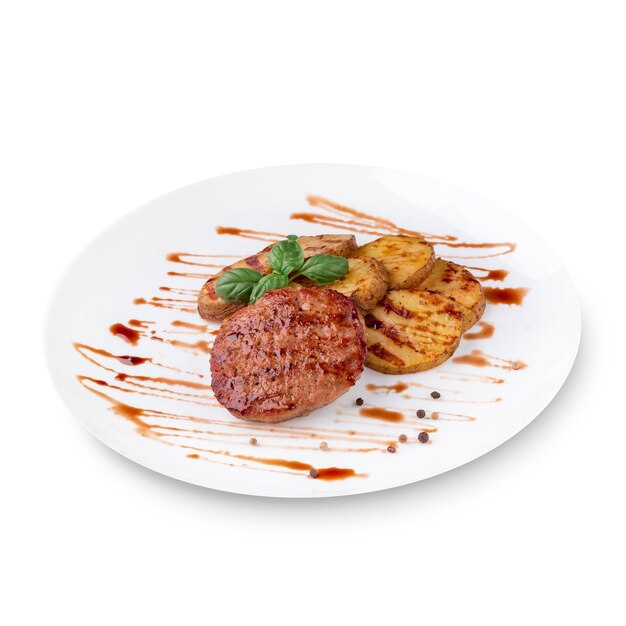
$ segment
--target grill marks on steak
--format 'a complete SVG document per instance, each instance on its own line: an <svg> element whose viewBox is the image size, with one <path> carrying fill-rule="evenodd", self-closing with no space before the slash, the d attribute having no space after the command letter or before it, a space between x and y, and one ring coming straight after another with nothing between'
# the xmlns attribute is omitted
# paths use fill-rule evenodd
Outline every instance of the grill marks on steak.
<svg viewBox="0 0 626 626"><path fill-rule="evenodd" d="M294 289L287 288L268 292L254 305L240 310L222 325L211 351L212 388L218 401L234 415L245 419L273 423L304 415L333 401L348 390L359 378L364 368L366 349L363 322L353 303L349 299L335 291L310 288Z"/></svg>

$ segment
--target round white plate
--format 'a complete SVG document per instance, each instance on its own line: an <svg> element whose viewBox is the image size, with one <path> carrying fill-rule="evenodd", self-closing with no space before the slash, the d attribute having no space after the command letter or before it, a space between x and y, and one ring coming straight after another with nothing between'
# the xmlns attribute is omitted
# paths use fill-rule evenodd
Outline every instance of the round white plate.
<svg viewBox="0 0 626 626"><path fill-rule="evenodd" d="M564 267L542 240L519 221L484 200L453 187L418 176L376 168L329 165L300 165L253 170L211 179L168 194L141 207L106 230L76 260L64 278L52 303L47 332L48 360L56 386L68 406L102 442L132 460L171 477L212 488L246 494L287 497L318 497L361 493L403 485L439 474L479 457L509 439L536 417L556 395L572 367L579 343L581 320L576 295ZM438 255L471 266L490 297L482 322L464 337L453 359L432 370L412 375L388 376L367 369L354 388L334 403L307 416L272 427L238 420L217 404L210 391L209 350L217 325L206 325L195 312L196 293L208 275L224 264L257 251L279 236L354 232L359 244L403 228L428 233ZM339 468L337 480L312 479L307 468ZM416 439L421 430L429 432L431 441L423 445ZM137 333L132 344L125 339L126 328ZM385 419L366 415L382 408ZM426 410L426 419L416 418L417 409ZM396 442L401 433L409 437L406 443ZM429 395L434 389L442 394L438 400ZM354 403L359 396L365 401L361 408ZM393 443L397 453L386 450Z"/></svg>

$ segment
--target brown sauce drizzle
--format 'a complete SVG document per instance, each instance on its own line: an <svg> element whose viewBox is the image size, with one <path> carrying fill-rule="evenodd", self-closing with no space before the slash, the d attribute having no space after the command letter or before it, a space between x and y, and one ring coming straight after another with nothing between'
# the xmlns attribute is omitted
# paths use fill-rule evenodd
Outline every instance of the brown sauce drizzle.
<svg viewBox="0 0 626 626"><path fill-rule="evenodd" d="M231 235L249 239L253 239L271 243L274 243L287 237L285 235L271 232L258 231L233 227L216 226L215 230L218 235Z"/></svg>
<svg viewBox="0 0 626 626"><path fill-rule="evenodd" d="M125 365L132 366L137 366L146 363L150 363L156 366L181 373L188 374L201 378L205 377L201 374L184 370L158 362L148 357L142 357L122 355L122 356L115 355L105 350L97 348L75 341L72 345L80 355L88 361L101 368L107 371L117 374L120 373L115 370L107 367L88 354L95 355L110 359L116 360Z"/></svg>
<svg viewBox="0 0 626 626"><path fill-rule="evenodd" d="M366 389L370 391L381 390L385 390L389 393L392 392L397 393L401 393L405 391L409 388L409 384L402 382L398 382L391 385L386 385L366 384Z"/></svg>
<svg viewBox="0 0 626 626"><path fill-rule="evenodd" d="M116 373L116 370L110 369L103 365L87 354L88 352L108 359L116 360L125 365L132 366L136 366L141 365L147 362L152 362L152 358L123 355L115 355L105 350L92 347L82 343L74 342L73 346L81 356L92 363L108 371Z"/></svg>
<svg viewBox="0 0 626 626"><path fill-rule="evenodd" d="M502 384L506 381L502 378L470 373L464 373L460 375L456 373L447 371L442 371L440 374L440 378L450 380L455 380L463 382L479 382L495 384Z"/></svg>
<svg viewBox="0 0 626 626"><path fill-rule="evenodd" d="M291 219L296 219L320 225L353 232L380 236L390 234L422 237L434 245L439 245L451 248L480 249L486 249L499 250L490 254L447 258L486 258L499 256L512 253L516 248L516 244L512 242L484 242L480 243L464 242L458 242L456 236L446 235L435 235L402 228L387 219L374 216L340 204L319 196L309 195L306 199L311 206L341 216L337 217L323 214L307 212L296 212L291 215Z"/></svg>
<svg viewBox="0 0 626 626"><path fill-rule="evenodd" d="M196 454L188 454L187 457L191 459L198 459L204 462L236 468L242 468L253 471L261 471L274 473L278 473L297 476L301 476L301 473L290 470L272 468L265 466L261 466L259 467L245 463L241 464L230 462Z"/></svg>
<svg viewBox="0 0 626 626"><path fill-rule="evenodd" d="M182 313L196 313L195 307L187 306L183 306L174 302L176 301L159 301L163 298L154 297L149 300L142 298L135 298L132 303L139 305L144 304L155 307L157 309L169 309L175 311L179 311Z"/></svg>
<svg viewBox="0 0 626 626"><path fill-rule="evenodd" d="M206 384L187 380L168 377L132 375L124 373L117 373L115 377L118 381L126 382L139 381L157 383L163 384L169 386L181 386L197 390L211 390L211 386Z"/></svg>
<svg viewBox="0 0 626 626"><path fill-rule="evenodd" d="M415 396L406 394L402 396L405 399L428 401L433 401L430 392L433 386L415 382L409 383L398 383L403 386L419 388L428 390L429 393L424 396ZM487 404L501 401L501 398L484 397L481 399L473 399L475 397L472 393L472 399L457 399L448 397L446 398L447 402L452 403L477 404ZM378 395L382 394L387 395L391 392L401 393L405 390L400 387L400 391L396 391L396 385L379 385L369 384L365 387L374 393ZM447 396L452 395L456 396L465 394L464 392L454 389L443 388L439 387L439 391L443 392Z"/></svg>
<svg viewBox="0 0 626 626"><path fill-rule="evenodd" d="M178 320L173 320L170 325L175 328L181 328L192 331L195 333L203 333L208 331L208 324L195 324ZM213 334L213 331L210 333Z"/></svg>
<svg viewBox="0 0 626 626"><path fill-rule="evenodd" d="M193 343L172 339L167 339L153 334L149 338L153 341L157 341L162 343L166 343L176 348L199 353L206 354L210 353L212 344L206 340L199 340ZM114 335L121 338L131 344L136 345L141 337L147 337L145 333L128 327L120 323L115 323L110 328L110 332Z"/></svg>
<svg viewBox="0 0 626 626"><path fill-rule="evenodd" d="M102 387L109 387L108 382L83 375L78 375L77 380L87 389L96 395L104 399L111 404L111 410L115 413L128 420L136 426L136 431L143 436L149 436L160 437L161 435L157 433L152 433L153 425L141 419L148 413L145 409L134 407L118 401L102 391L100 391L86 384L87 381Z"/></svg>
<svg viewBox="0 0 626 626"><path fill-rule="evenodd" d="M207 280L215 274L209 273L204 273L184 272L168 271L167 276L177 277L188 278L203 280Z"/></svg>
<svg viewBox="0 0 626 626"><path fill-rule="evenodd" d="M474 350L468 354L452 358L453 363L464 364L479 367L494 367L507 370L519 370L527 368L527 364L519 360L509 360L487 354L479 350Z"/></svg>
<svg viewBox="0 0 626 626"><path fill-rule="evenodd" d="M208 341L202 340L198 341L194 343L190 343L178 340L169 340L165 342L175 347L205 354L209 354L211 350L211 345Z"/></svg>
<svg viewBox="0 0 626 626"><path fill-rule="evenodd" d="M148 321L135 319L131 319L128 321L128 325L134 327L138 328L147 329L150 325L154 325L155 321Z"/></svg>
<svg viewBox="0 0 626 626"><path fill-rule="evenodd" d="M471 333L467 332L463 335L463 338L469 340L475 340L486 339L491 338L494 334L495 330L495 326L490 323L481 321L477 323L477 326L480 326L480 330L476 332Z"/></svg>
<svg viewBox="0 0 626 626"><path fill-rule="evenodd" d="M364 417L378 419L388 422L400 423L404 421L404 416L401 412L380 407L368 407L359 409L359 414Z"/></svg>
<svg viewBox="0 0 626 626"><path fill-rule="evenodd" d="M425 431L430 433L437 432L437 427L425 427L424 424L429 418L425 418L412 420L404 418L402 429L407 431L409 430L417 432ZM345 419L336 419L335 422L344 424L360 426L362 423L357 421L353 421ZM396 422L384 422L377 425L379 427L392 428L397 431L398 427ZM385 440L385 448L388 444L388 440ZM414 412L412 412L413 416Z"/></svg>
<svg viewBox="0 0 626 626"><path fill-rule="evenodd" d="M298 461L273 458L263 458L246 455L235 454L223 451L212 451L213 453L222 454L243 460L251 461L263 464L276 466L299 471L308 471L315 468L312 465Z"/></svg>
<svg viewBox="0 0 626 626"><path fill-rule="evenodd" d="M151 359L146 357L126 356L119 356L115 358L117 358L122 364L132 366L137 366L145 363L151 361Z"/></svg>
<svg viewBox="0 0 626 626"><path fill-rule="evenodd" d="M164 291L170 293L174 293L180 295L194 296L194 302L198 293L198 289L188 289L175 287L161 286L159 288L160 291Z"/></svg>
<svg viewBox="0 0 626 626"><path fill-rule="evenodd" d="M488 359L480 355L469 354L458 357L452 358L453 362L461 364L465 364L474 366L479 367L485 367L493 365Z"/></svg>
<svg viewBox="0 0 626 626"><path fill-rule="evenodd" d="M133 300L133 304L138 305L147 305L163 309L175 310L186 313L196 313L197 309L195 305L196 301L178 299L162 298L155 296L148 300L144 298L136 298Z"/></svg>
<svg viewBox="0 0 626 626"><path fill-rule="evenodd" d="M221 268L225 265L222 263L208 263L195 260L188 260L191 259L208 259L231 258L237 258L237 255L227 254L202 254L183 252L173 252L166 255L166 260L175 263L199 267L216 268Z"/></svg>
<svg viewBox="0 0 626 626"><path fill-rule="evenodd" d="M432 414L432 419L438 420L449 421L465 421L469 422L476 421L476 417L463 414L445 412L443 411L439 411ZM444 415L449 417L440 417Z"/></svg>
<svg viewBox="0 0 626 626"><path fill-rule="evenodd" d="M171 321L171 326L176 327L180 327L188 329L196 330L199 332L205 332L208 327L206 324L195 324L183 321L177 320Z"/></svg>
<svg viewBox="0 0 626 626"><path fill-rule="evenodd" d="M360 226L357 221L344 220L332 217L319 215L314 213L302 212L295 212L290 215L290 219L303 221L317 225L339 229L361 234L381 235L388 234L379 230L375 230L370 226ZM415 236L420 236L417 232Z"/></svg>
<svg viewBox="0 0 626 626"><path fill-rule="evenodd" d="M379 235L390 234L422 237L431 240L454 241L458 238L450 235L435 235L407 229L398 226L390 220L372 215L338 203L323 197L315 195L307 195L306 199L309 205L343 217L349 216L348 220L312 213L295 213L291 215L291 219L300 219L305 221L347 230L356 230L352 227L358 226L363 229L355 231L367 234Z"/></svg>
<svg viewBox="0 0 626 626"><path fill-rule="evenodd" d="M494 270L480 267L465 266L467 270L472 270L472 272L477 279L482 282L491 281L496 281L503 282L509 274L509 270L499 269ZM483 275L477 275L474 273L478 271L486 273Z"/></svg>
<svg viewBox="0 0 626 626"><path fill-rule="evenodd" d="M320 468L316 470L317 472L316 480L331 481L342 480L353 477L367 477L367 474L356 474L353 469L345 468L329 467L327 468Z"/></svg>
<svg viewBox="0 0 626 626"><path fill-rule="evenodd" d="M136 345L141 337L141 333L120 323L115 323L109 329L112 334L122 339L128 343L132 345Z"/></svg>
<svg viewBox="0 0 626 626"><path fill-rule="evenodd" d="M246 455L235 454L225 451L204 450L204 452L217 455L221 455L262 464L284 468L299 471L308 471L315 470L316 474L315 479L327 481L342 480L352 477L364 477L367 475L359 475L352 469L331 467L318 469L309 464L298 461L274 458L265 458ZM202 458L199 454L187 454L187 458L197 459Z"/></svg>
<svg viewBox="0 0 626 626"><path fill-rule="evenodd" d="M107 394L84 384L88 381L99 386L115 388L104 381L85 376L77 376L78 380L88 389L109 402L113 411L128 420L135 425L138 433L143 436L160 439L170 434L156 431L163 426L151 424L143 419L148 415L168 415L161 412L137 408L117 401ZM276 466L301 471L309 471L315 469L312 465L298 461L269 458L264 458L235 454L225 451L202 450L203 453L216 454L254 462L262 464ZM352 477L358 476L354 470L347 468L331 468L318 468L316 479L329 480L340 480ZM176 445L164 440L162 441L168 445ZM201 455L193 456L189 458L199 458Z"/></svg>
<svg viewBox="0 0 626 626"><path fill-rule="evenodd" d="M493 304L522 305L524 298L529 292L529 288L499 288L485 287L484 292L487 302Z"/></svg>
<svg viewBox="0 0 626 626"><path fill-rule="evenodd" d="M492 254L488 254L475 256L456 256L444 255L448 258L463 258L467 259L476 258L489 258L513 253L516 250L517 244L512 242L484 242L480 243L464 242L457 242L455 243L450 243L434 244L437 245L443 245L452 248L483 249L492 249L503 248L503 250Z"/></svg>
<svg viewBox="0 0 626 626"><path fill-rule="evenodd" d="M195 297L191 299L187 298L188 299L174 298L165 298L157 296L152 297L152 301L159 302L170 303L174 303L179 304L177 303L190 304L195 304L197 300Z"/></svg>
<svg viewBox="0 0 626 626"><path fill-rule="evenodd" d="M100 379L95 379L85 376L79 377L79 381L88 380L101 386L125 393L159 398L172 399L182 402L207 406L217 406L216 402L211 400L211 396L202 396L181 392L171 388L165 389L144 384L140 381L160 382L158 378L131 375L118 373L115 378L116 382L123 382L132 385L138 389L131 389L119 386ZM151 428L163 428L163 426L156 425L152 425ZM169 384L180 384L180 382L176 383L172 382ZM93 388L87 387L92 392ZM167 417L173 417L170 413ZM150 413L157 413L155 410ZM165 381L162 377L160 380ZM179 418L182 416L174 416Z"/></svg>

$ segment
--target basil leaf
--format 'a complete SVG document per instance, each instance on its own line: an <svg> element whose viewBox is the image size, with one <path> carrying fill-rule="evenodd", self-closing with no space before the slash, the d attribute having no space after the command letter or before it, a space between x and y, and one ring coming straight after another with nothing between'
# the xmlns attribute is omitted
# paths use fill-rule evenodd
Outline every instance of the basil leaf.
<svg viewBox="0 0 626 626"><path fill-rule="evenodd" d="M265 293L270 290L278 289L286 287L289 283L289 277L283 274L276 273L272 273L261 278L254 288L250 296L250 303L253 304Z"/></svg>
<svg viewBox="0 0 626 626"><path fill-rule="evenodd" d="M313 256L306 260L297 275L302 275L312 280L319 285L327 285L341 278L348 272L349 264L346 258L338 256L323 254L319 254Z"/></svg>
<svg viewBox="0 0 626 626"><path fill-rule="evenodd" d="M215 291L219 297L226 301L233 302L248 302L251 294L254 288L262 278L262 274L256 270L248 268L236 268L226 272L220 276L216 283Z"/></svg>
<svg viewBox="0 0 626 626"><path fill-rule="evenodd" d="M278 273L287 275L293 271L300 269L304 261L304 252L296 237L291 234L287 240L281 241L274 245L269 253L269 261L273 270Z"/></svg>

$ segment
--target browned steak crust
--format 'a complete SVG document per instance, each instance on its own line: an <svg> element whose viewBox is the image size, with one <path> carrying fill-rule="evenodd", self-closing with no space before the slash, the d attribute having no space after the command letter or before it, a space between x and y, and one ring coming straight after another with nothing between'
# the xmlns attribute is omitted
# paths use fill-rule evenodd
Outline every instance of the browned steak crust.
<svg viewBox="0 0 626 626"><path fill-rule="evenodd" d="M332 402L355 384L364 369L366 346L363 321L351 300L334 290L310 288L294 289L287 288L268 292L254 305L240 310L222 324L211 351L212 388L217 400L234 415L243 419L273 423L305 415Z"/></svg>

